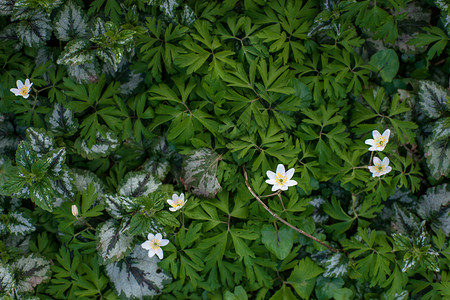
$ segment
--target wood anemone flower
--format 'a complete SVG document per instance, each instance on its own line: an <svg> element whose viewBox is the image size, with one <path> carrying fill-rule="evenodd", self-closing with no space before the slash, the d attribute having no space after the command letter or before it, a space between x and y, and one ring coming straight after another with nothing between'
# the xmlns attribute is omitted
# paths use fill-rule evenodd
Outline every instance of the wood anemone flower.
<svg viewBox="0 0 450 300"><path fill-rule="evenodd" d="M290 169L286 172L285 173L285 168L282 164L278 164L277 168L275 173L271 171L267 171L266 173L269 178L266 182L267 183L273 185L272 190L273 191L282 190L284 191L288 189L288 187L297 185L297 181L291 179L295 171L294 167Z"/></svg>

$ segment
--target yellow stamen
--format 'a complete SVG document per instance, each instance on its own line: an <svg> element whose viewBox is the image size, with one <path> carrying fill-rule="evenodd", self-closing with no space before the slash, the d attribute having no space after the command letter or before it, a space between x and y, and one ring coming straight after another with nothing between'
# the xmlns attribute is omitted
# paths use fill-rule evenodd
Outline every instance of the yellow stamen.
<svg viewBox="0 0 450 300"><path fill-rule="evenodd" d="M182 199L177 199L172 202L172 207L175 208L180 207L184 205L184 203Z"/></svg>
<svg viewBox="0 0 450 300"><path fill-rule="evenodd" d="M26 86L24 86L19 89L19 93L24 96L26 96L28 94L29 90L30 89Z"/></svg>
<svg viewBox="0 0 450 300"><path fill-rule="evenodd" d="M278 185L282 185L286 184L288 180L286 175L284 174L277 174L275 178L275 181Z"/></svg>
<svg viewBox="0 0 450 300"><path fill-rule="evenodd" d="M375 138L375 143L377 147L383 147L385 145L386 141L386 137L382 136Z"/></svg>
<svg viewBox="0 0 450 300"><path fill-rule="evenodd" d="M161 242L156 239L153 239L150 244L150 246L154 249L159 249L161 247L160 243Z"/></svg>
<svg viewBox="0 0 450 300"><path fill-rule="evenodd" d="M380 162L381 163L375 164L375 168L378 172L379 173L384 172L386 169L386 167L384 163Z"/></svg>

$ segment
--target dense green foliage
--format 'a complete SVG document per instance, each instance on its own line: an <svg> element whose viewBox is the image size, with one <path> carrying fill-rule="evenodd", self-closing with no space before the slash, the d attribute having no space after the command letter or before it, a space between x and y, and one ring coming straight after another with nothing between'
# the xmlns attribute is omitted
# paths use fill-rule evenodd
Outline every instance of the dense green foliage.
<svg viewBox="0 0 450 300"><path fill-rule="evenodd" d="M141 299L155 296L164 299L445 299L450 297L450 183L450 104L449 91L450 55L450 5L444 0L313 1L301 0L227 0L223 1L167 0L0 0L0 298L7 299ZM248 174L248 186L259 196L272 194L265 171L274 171L279 163L296 170L293 179L299 184L262 201L278 216L333 248L335 252L288 227L267 212L247 188L243 173ZM141 247L148 234L162 233L168 241L162 261ZM389 141L384 151L370 152L364 141L372 138L372 131L390 129ZM368 168L375 158L389 158L392 171L374 178ZM28 78L33 84L27 98L15 95L9 90ZM182 209L169 212L167 200L184 192L187 201Z"/></svg>

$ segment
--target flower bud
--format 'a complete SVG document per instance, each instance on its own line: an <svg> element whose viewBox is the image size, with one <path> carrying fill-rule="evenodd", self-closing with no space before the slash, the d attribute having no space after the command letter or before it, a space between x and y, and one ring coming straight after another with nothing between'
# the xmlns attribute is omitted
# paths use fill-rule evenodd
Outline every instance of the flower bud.
<svg viewBox="0 0 450 300"><path fill-rule="evenodd" d="M71 209L72 213L73 216L76 217L77 217L79 213L78 210L77 206L76 205L72 205Z"/></svg>

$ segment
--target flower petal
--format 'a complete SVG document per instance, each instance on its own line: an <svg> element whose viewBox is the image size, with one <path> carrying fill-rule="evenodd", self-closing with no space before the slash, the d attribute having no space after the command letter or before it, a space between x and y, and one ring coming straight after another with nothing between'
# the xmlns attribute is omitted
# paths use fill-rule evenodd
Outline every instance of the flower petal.
<svg viewBox="0 0 450 300"><path fill-rule="evenodd" d="M271 190L274 191L276 191L281 188L281 186L277 184L273 185Z"/></svg>
<svg viewBox="0 0 450 300"><path fill-rule="evenodd" d="M183 200L184 203L184 195L182 192L179 197L182 201Z"/></svg>
<svg viewBox="0 0 450 300"><path fill-rule="evenodd" d="M265 182L271 185L274 185L276 183L274 179L267 179Z"/></svg>
<svg viewBox="0 0 450 300"><path fill-rule="evenodd" d="M387 129L383 132L382 136L386 138L388 140L390 135L390 131L391 130Z"/></svg>
<svg viewBox="0 0 450 300"><path fill-rule="evenodd" d="M368 170L369 169L371 173L376 173L377 172L374 166L368 166Z"/></svg>
<svg viewBox="0 0 450 300"><path fill-rule="evenodd" d="M367 139L366 141L365 139L365 144L373 146L375 143L374 139Z"/></svg>
<svg viewBox="0 0 450 300"><path fill-rule="evenodd" d="M384 165L387 166L389 165L389 158L387 157L385 157L382 162L383 162Z"/></svg>
<svg viewBox="0 0 450 300"><path fill-rule="evenodd" d="M163 259L163 250L160 248L159 247L156 251L156 255L157 255L159 259Z"/></svg>
<svg viewBox="0 0 450 300"><path fill-rule="evenodd" d="M373 157L373 161L374 165L378 164L382 161L377 157Z"/></svg>
<svg viewBox="0 0 450 300"><path fill-rule="evenodd" d="M20 89L12 88L9 90L17 96L21 96L21 94L20 94L19 90Z"/></svg>
<svg viewBox="0 0 450 300"><path fill-rule="evenodd" d="M387 166L386 170L384 174L385 174L389 173L392 169L392 167L388 166Z"/></svg>
<svg viewBox="0 0 450 300"><path fill-rule="evenodd" d="M21 80L17 80L16 83L18 89L21 89L24 85L22 81Z"/></svg>
<svg viewBox="0 0 450 300"><path fill-rule="evenodd" d="M296 186L298 184L297 181L293 180L289 180L286 184L288 186Z"/></svg>
<svg viewBox="0 0 450 300"><path fill-rule="evenodd" d="M168 199L167 202L169 205L173 206L174 200Z"/></svg>
<svg viewBox="0 0 450 300"><path fill-rule="evenodd" d="M153 240L155 236L153 235L155 234L149 233L147 237L148 240L151 241Z"/></svg>
<svg viewBox="0 0 450 300"><path fill-rule="evenodd" d="M296 169L292 168L288 170L285 174L288 180L291 179L295 171L295 170Z"/></svg>
<svg viewBox="0 0 450 300"><path fill-rule="evenodd" d="M277 165L276 173L277 175L281 174L285 174L285 169L284 165L280 164Z"/></svg>
<svg viewBox="0 0 450 300"><path fill-rule="evenodd" d="M161 233L157 233L155 236L155 239L159 241L161 241L162 237Z"/></svg>
<svg viewBox="0 0 450 300"><path fill-rule="evenodd" d="M276 175L275 173L271 171L267 171L266 174L269 178L269 179L273 179L277 176Z"/></svg>
<svg viewBox="0 0 450 300"><path fill-rule="evenodd" d="M151 248L151 242L148 240L141 244L141 246L143 249L150 250Z"/></svg>
<svg viewBox="0 0 450 300"><path fill-rule="evenodd" d="M150 249L149 250L148 255L150 258L154 256L156 252L156 250L152 248Z"/></svg>
<svg viewBox="0 0 450 300"><path fill-rule="evenodd" d="M170 207L169 210L173 212L177 211L177 209L173 207Z"/></svg>
<svg viewBox="0 0 450 300"><path fill-rule="evenodd" d="M166 246L169 242L169 240L167 239L162 239L160 243L161 246Z"/></svg>
<svg viewBox="0 0 450 300"><path fill-rule="evenodd" d="M370 151L377 151L380 149L376 146L373 146L368 149Z"/></svg>
<svg viewBox="0 0 450 300"><path fill-rule="evenodd" d="M29 94L26 94L26 95L22 97L26 99L30 96Z"/></svg>
<svg viewBox="0 0 450 300"><path fill-rule="evenodd" d="M284 191L288 190L288 186L285 184L283 185L282 185L280 189L283 191Z"/></svg>
<svg viewBox="0 0 450 300"><path fill-rule="evenodd" d="M380 132L376 131L378 130L373 130L372 133L374 139L376 139L376 138L381 136Z"/></svg>
<svg viewBox="0 0 450 300"><path fill-rule="evenodd" d="M172 196L172 200L174 200L174 201L178 199L179 198L177 194L173 194Z"/></svg>
<svg viewBox="0 0 450 300"><path fill-rule="evenodd" d="M24 85L28 87L30 84L30 80L27 78L25 81Z"/></svg>

